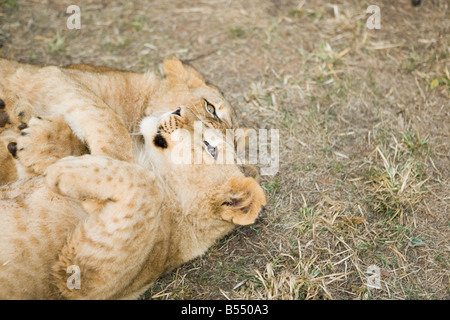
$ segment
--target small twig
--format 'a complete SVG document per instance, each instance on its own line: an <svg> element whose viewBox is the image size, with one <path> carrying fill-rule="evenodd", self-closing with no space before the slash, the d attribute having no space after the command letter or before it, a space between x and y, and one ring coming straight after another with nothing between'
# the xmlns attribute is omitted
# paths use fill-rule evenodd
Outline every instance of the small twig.
<svg viewBox="0 0 450 320"><path fill-rule="evenodd" d="M414 78L415 78L415 83L419 90L420 94L424 101L426 100L425 94L424 93L418 82L416 75Z"/></svg>
<svg viewBox="0 0 450 320"><path fill-rule="evenodd" d="M192 58L186 59L182 59L183 63L189 64L194 61L197 60L198 60L213 54L217 52L220 49L217 49L210 51L196 56Z"/></svg>

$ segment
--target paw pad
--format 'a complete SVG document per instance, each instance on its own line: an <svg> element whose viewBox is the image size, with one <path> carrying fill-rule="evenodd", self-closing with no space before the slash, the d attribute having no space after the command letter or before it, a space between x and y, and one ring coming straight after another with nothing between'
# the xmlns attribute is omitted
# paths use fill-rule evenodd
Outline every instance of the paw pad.
<svg viewBox="0 0 450 320"><path fill-rule="evenodd" d="M6 111L2 111L1 113L0 111L0 127L4 127L6 124L10 124L10 120L8 114L7 115ZM5 104L4 100L0 99L0 110L5 109Z"/></svg>
<svg viewBox="0 0 450 320"><path fill-rule="evenodd" d="M16 142L12 142L8 144L7 148L9 152L14 156L12 157L16 157L17 151L17 144Z"/></svg>
<svg viewBox="0 0 450 320"><path fill-rule="evenodd" d="M4 111L2 112L0 112L0 127L5 127L6 124L11 124L8 114Z"/></svg>

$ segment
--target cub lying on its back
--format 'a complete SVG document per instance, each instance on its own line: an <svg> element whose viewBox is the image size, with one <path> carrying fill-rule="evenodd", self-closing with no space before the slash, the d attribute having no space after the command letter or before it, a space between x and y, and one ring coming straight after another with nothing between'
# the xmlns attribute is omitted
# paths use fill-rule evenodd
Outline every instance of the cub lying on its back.
<svg viewBox="0 0 450 320"><path fill-rule="evenodd" d="M128 133L134 132L143 117L160 114L170 111L174 105L183 105L191 109L204 123L223 129L234 128L238 126L235 112L216 87L206 83L204 79L196 70L173 57L165 61L163 65L165 77L160 77L153 73L139 73L123 71L109 68L84 65L76 65L63 68L54 66L42 67L4 59L0 59L0 75L1 79L0 92L0 138L5 131L18 131L24 127L32 116L41 116L58 115L62 117L82 143L86 144L92 155L106 155L121 160L133 162L132 140ZM20 172L10 172L0 177L0 185L3 180L10 182L16 179ZM68 141L62 141L68 150L72 147ZM38 175L43 172L33 172ZM79 143L75 143L77 149Z"/></svg>
<svg viewBox="0 0 450 320"><path fill-rule="evenodd" d="M0 299L102 299L135 298L147 290L154 280L163 273L205 252L216 240L232 230L235 224L244 225L253 223L266 202L264 191L253 178L244 176L237 166L216 163L217 155L223 152L223 145L216 145L212 154L206 138L194 137L193 122L196 117L185 107L161 118L146 117L140 126L145 140L145 146L135 157L143 161L139 165L103 156L87 155L75 158L71 157L60 160L48 168L45 175L0 189L0 213L2 220L0 227ZM200 149L203 158L212 164L178 164L173 157L177 141L173 136L180 128L188 130L192 142L191 153ZM69 289L67 283L69 266L77 266L81 272L80 289Z"/></svg>

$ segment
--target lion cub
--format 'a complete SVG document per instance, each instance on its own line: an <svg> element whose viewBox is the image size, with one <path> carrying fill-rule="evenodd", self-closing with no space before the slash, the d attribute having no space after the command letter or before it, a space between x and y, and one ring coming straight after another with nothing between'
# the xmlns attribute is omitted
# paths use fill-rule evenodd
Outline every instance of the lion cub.
<svg viewBox="0 0 450 320"><path fill-rule="evenodd" d="M190 109L204 124L224 130L237 127L236 113L217 88L205 82L204 78L194 69L175 58L165 60L163 64L164 77L151 72L139 73L86 65L75 65L64 68L53 66L42 67L0 58L0 74L1 78L0 93L0 138L6 136L5 131L18 133L26 128L31 117L61 116L78 139L62 140L64 145L59 148L45 150L48 157L56 159L65 156L69 150L74 149L75 156L80 148L80 143L85 145L85 149L92 155L105 155L121 160L133 162L133 143L129 133L136 130L141 119L150 115L160 115L171 110L175 105L183 105ZM6 173L0 172L0 185L20 178L23 170L10 170ZM2 141L13 154L15 146L9 137ZM27 173L41 174L46 166L36 166ZM12 161L3 149L0 153L8 163ZM61 147L66 150L61 154Z"/></svg>
<svg viewBox="0 0 450 320"><path fill-rule="evenodd" d="M235 225L247 225L253 223L266 202L265 192L252 177L245 177L237 165L217 163L218 156L224 152L225 144L217 144L193 131L193 122L197 119L187 107L181 108L160 117L145 117L139 127L146 143L134 154L140 163L130 163L102 155L89 155L65 158L48 167L44 175L0 188L0 293L0 299L109 299L136 298L150 287L153 281L165 272L204 253L216 240L232 230ZM180 130L188 134L188 148L184 148L185 154L196 153L208 163L198 164L179 160ZM69 278L74 269L78 274L78 287L72 286ZM49 125L55 125L58 120L54 119Z"/></svg>

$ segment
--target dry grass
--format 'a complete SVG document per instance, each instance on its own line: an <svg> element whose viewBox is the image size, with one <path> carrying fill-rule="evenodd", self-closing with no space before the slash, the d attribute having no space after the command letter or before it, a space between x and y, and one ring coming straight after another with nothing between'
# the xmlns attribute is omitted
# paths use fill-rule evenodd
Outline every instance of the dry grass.
<svg viewBox="0 0 450 320"><path fill-rule="evenodd" d="M164 57L175 55L189 60L223 91L238 111L245 126L280 129L280 171L275 177L264 177L263 184L270 200L266 215L252 227L240 228L221 240L202 257L161 278L143 298L178 299L449 299L449 134L450 130L449 89L449 8L446 0L430 0L415 8L407 1L259 1L166 1L150 2L106 1L82 1L82 30L69 30L65 28L67 6L78 1L30 1L0 0L0 56L43 64L92 63L140 71L155 67ZM381 30L366 29L366 8L373 3L381 8ZM381 290L368 287L368 268L371 264L381 268Z"/></svg>

